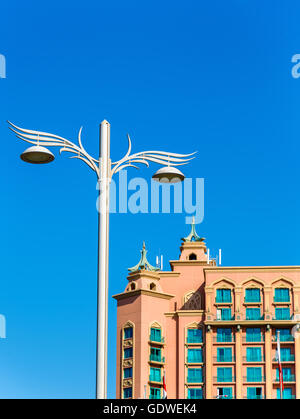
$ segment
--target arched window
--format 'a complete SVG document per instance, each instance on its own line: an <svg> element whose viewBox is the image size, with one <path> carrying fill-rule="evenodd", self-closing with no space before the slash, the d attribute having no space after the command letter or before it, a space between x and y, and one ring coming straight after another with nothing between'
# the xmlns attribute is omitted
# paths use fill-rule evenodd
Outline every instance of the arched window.
<svg viewBox="0 0 300 419"><path fill-rule="evenodd" d="M197 260L197 257L195 253L191 253L189 256L189 260Z"/></svg>
<svg viewBox="0 0 300 419"><path fill-rule="evenodd" d="M156 284L155 283L151 283L149 287L150 287L150 290L155 291L156 289Z"/></svg>
<svg viewBox="0 0 300 419"><path fill-rule="evenodd" d="M136 287L135 283L131 283L130 288L130 290L135 290L136 288Z"/></svg>

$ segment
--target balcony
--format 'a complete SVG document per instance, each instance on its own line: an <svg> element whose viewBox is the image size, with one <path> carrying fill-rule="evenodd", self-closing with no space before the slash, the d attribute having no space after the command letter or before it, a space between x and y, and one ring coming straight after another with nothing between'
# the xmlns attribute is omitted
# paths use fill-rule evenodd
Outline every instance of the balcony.
<svg viewBox="0 0 300 419"><path fill-rule="evenodd" d="M187 337L186 342L188 344L202 344L203 342L203 338L201 337Z"/></svg>
<svg viewBox="0 0 300 419"><path fill-rule="evenodd" d="M150 354L150 361L152 362L165 363L165 357L163 357L160 355Z"/></svg>
<svg viewBox="0 0 300 419"><path fill-rule="evenodd" d="M202 384L203 382L203 378L202 376L200 377L187 377L187 383L190 384Z"/></svg>
<svg viewBox="0 0 300 419"><path fill-rule="evenodd" d="M162 378L154 375L152 375L150 373L149 377L149 381L154 383L161 384L162 384Z"/></svg>
<svg viewBox="0 0 300 419"><path fill-rule="evenodd" d="M216 297L215 302L217 304L232 304L232 299L230 298L222 297L224 298L220 297Z"/></svg>
<svg viewBox="0 0 300 419"><path fill-rule="evenodd" d="M252 322L264 320L264 315L252 316L246 315L244 319L244 320L248 321L252 321Z"/></svg>
<svg viewBox="0 0 300 419"><path fill-rule="evenodd" d="M235 336L231 335L216 335L218 336L214 336L213 341L217 343L231 343L235 342Z"/></svg>
<svg viewBox="0 0 300 419"><path fill-rule="evenodd" d="M192 364L196 364L203 363L203 356L195 358L190 358L188 357L186 358L186 362Z"/></svg>
<svg viewBox="0 0 300 419"><path fill-rule="evenodd" d="M214 362L217 363L228 363L235 362L235 357L231 355L232 356L222 356L214 357Z"/></svg>
<svg viewBox="0 0 300 419"><path fill-rule="evenodd" d="M235 376L226 377L222 376L215 376L214 378L214 382L217 383L234 383L235 381Z"/></svg>
<svg viewBox="0 0 300 419"><path fill-rule="evenodd" d="M277 316L276 315L272 317L272 320L281 321L286 321L293 320L293 315L287 314L289 315Z"/></svg>
<svg viewBox="0 0 300 419"><path fill-rule="evenodd" d="M242 339L244 343L260 343L264 342L264 335L255 334L249 335L245 334L247 335L242 337L244 338Z"/></svg>
<svg viewBox="0 0 300 419"><path fill-rule="evenodd" d="M243 377L244 381L244 382L251 383L258 383L265 382L265 377L260 375L261 376L245 376Z"/></svg>
<svg viewBox="0 0 300 419"><path fill-rule="evenodd" d="M283 382L286 383L294 382L296 381L295 376L296 375L292 375L288 376L283 376ZM280 382L279 377L276 377L275 381L274 379L274 383L278 383Z"/></svg>
<svg viewBox="0 0 300 419"><path fill-rule="evenodd" d="M274 300L273 298L274 303L290 303L290 296L274 296Z"/></svg>
<svg viewBox="0 0 300 419"><path fill-rule="evenodd" d="M256 357L250 357L244 356L243 358L243 362L246 363L260 363L265 361L265 360L264 356Z"/></svg>
<svg viewBox="0 0 300 419"><path fill-rule="evenodd" d="M149 338L149 342L154 343L160 344L164 344L165 342L165 341L164 337L154 336L150 335Z"/></svg>
<svg viewBox="0 0 300 419"><path fill-rule="evenodd" d="M281 354L281 362L294 362L295 360L295 355L283 356ZM277 362L279 361L275 358L273 358L273 363Z"/></svg>
<svg viewBox="0 0 300 419"><path fill-rule="evenodd" d="M248 304L246 303L255 303L260 304L261 302L261 298L259 297L251 296L247 296L249 297L245 297L244 302L244 303Z"/></svg>
<svg viewBox="0 0 300 419"><path fill-rule="evenodd" d="M243 399L251 400L258 399L264 399L267 397L264 395L257 395L255 396L251 396L247 397L249 396L244 396Z"/></svg>
<svg viewBox="0 0 300 419"><path fill-rule="evenodd" d="M286 335L281 335L280 333L280 342L293 342L294 340L294 336L290 334ZM272 336L272 340L273 342L277 342L277 336Z"/></svg>

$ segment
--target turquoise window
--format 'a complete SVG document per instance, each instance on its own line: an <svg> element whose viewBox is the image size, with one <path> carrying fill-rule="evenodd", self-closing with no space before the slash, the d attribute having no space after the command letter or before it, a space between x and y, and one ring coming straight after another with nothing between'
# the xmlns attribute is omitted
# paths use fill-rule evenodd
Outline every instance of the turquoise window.
<svg viewBox="0 0 300 419"><path fill-rule="evenodd" d="M131 367L129 368L125 368L124 371L124 378L132 378L132 369Z"/></svg>
<svg viewBox="0 0 300 419"><path fill-rule="evenodd" d="M162 382L161 381L161 369L159 368L155 368L151 367L150 370L150 381Z"/></svg>
<svg viewBox="0 0 300 419"><path fill-rule="evenodd" d="M276 320L289 320L290 318L290 309L288 308L275 308L275 316Z"/></svg>
<svg viewBox="0 0 300 419"><path fill-rule="evenodd" d="M286 388L286 386L283 390L283 396L282 398L285 399L292 399L293 397L292 392L292 388ZM278 388L277 391L277 399L280 399L281 398L280 395L280 388Z"/></svg>
<svg viewBox="0 0 300 419"><path fill-rule="evenodd" d="M132 398L132 389L130 386L129 388L125 388L123 391L123 397L124 399L131 398Z"/></svg>
<svg viewBox="0 0 300 419"><path fill-rule="evenodd" d="M290 300L290 292L288 288L276 288L275 291L274 301L277 302L289 302Z"/></svg>
<svg viewBox="0 0 300 419"><path fill-rule="evenodd" d="M246 311L246 319L249 320L260 320L261 316L261 312L260 308L247 308Z"/></svg>
<svg viewBox="0 0 300 419"><path fill-rule="evenodd" d="M294 381L296 376L292 375L292 371L291 368L282 368L282 373L284 382L285 381ZM276 374L276 381L279 381L279 370L277 367Z"/></svg>
<svg viewBox="0 0 300 419"><path fill-rule="evenodd" d="M151 347L150 350L150 361L162 362L161 361L161 349L159 348L155 348Z"/></svg>
<svg viewBox="0 0 300 419"><path fill-rule="evenodd" d="M133 337L133 329L132 327L128 327L124 329L124 339L128 339Z"/></svg>
<svg viewBox="0 0 300 419"><path fill-rule="evenodd" d="M262 399L262 388L260 387L248 387L247 390L247 399Z"/></svg>
<svg viewBox="0 0 300 419"><path fill-rule="evenodd" d="M217 381L220 382L232 382L232 368L217 368Z"/></svg>
<svg viewBox="0 0 300 419"><path fill-rule="evenodd" d="M247 362L261 362L262 360L262 353L261 348L256 348L248 347L246 351L247 357L246 355Z"/></svg>
<svg viewBox="0 0 300 419"><path fill-rule="evenodd" d="M219 303L230 303L231 301L231 290L229 289L217 289L216 292L216 302Z"/></svg>
<svg viewBox="0 0 300 419"><path fill-rule="evenodd" d="M247 382L261 382L262 380L262 369L259 367L248 367L247 370Z"/></svg>
<svg viewBox="0 0 300 419"><path fill-rule="evenodd" d="M152 341L161 342L161 329L157 328L151 328L150 335L150 340Z"/></svg>
<svg viewBox="0 0 300 419"><path fill-rule="evenodd" d="M217 362L232 362L232 348L217 348Z"/></svg>
<svg viewBox="0 0 300 419"><path fill-rule="evenodd" d="M229 308L224 308L220 310L221 318L221 320L231 320L231 309Z"/></svg>
<svg viewBox="0 0 300 419"><path fill-rule="evenodd" d="M124 359L131 358L133 357L133 348L131 347L129 348L125 348L124 351Z"/></svg>
<svg viewBox="0 0 300 419"><path fill-rule="evenodd" d="M161 390L158 388L150 387L150 399L161 399Z"/></svg>
<svg viewBox="0 0 300 419"><path fill-rule="evenodd" d="M247 328L246 331L246 342L261 342L261 329L259 328Z"/></svg>
<svg viewBox="0 0 300 419"><path fill-rule="evenodd" d="M187 361L191 363L203 362L202 348L193 349L189 348L188 350L187 357Z"/></svg>
<svg viewBox="0 0 300 419"><path fill-rule="evenodd" d="M188 399L202 399L203 397L203 392L202 388L189 388L188 391Z"/></svg>
<svg viewBox="0 0 300 419"><path fill-rule="evenodd" d="M220 399L232 399L232 387L218 387L217 392L218 390L218 394L217 398Z"/></svg>
<svg viewBox="0 0 300 419"><path fill-rule="evenodd" d="M218 328L217 331L217 342L232 342L232 333L231 328Z"/></svg>
<svg viewBox="0 0 300 419"><path fill-rule="evenodd" d="M203 341L203 334L202 329L192 329L192 328L187 330L187 343L202 343Z"/></svg>
<svg viewBox="0 0 300 419"><path fill-rule="evenodd" d="M260 302L260 289L258 288L252 288L250 289L246 289L245 294L245 302Z"/></svg>
<svg viewBox="0 0 300 419"><path fill-rule="evenodd" d="M203 381L202 372L202 368L188 368L187 378L187 382L190 383L200 383Z"/></svg>

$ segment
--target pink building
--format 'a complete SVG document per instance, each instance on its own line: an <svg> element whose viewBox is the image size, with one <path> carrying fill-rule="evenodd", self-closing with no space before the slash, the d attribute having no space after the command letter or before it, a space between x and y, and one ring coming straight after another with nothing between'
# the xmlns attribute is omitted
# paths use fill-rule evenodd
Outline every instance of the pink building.
<svg viewBox="0 0 300 419"><path fill-rule="evenodd" d="M262 398L273 399L280 398L278 363L276 359L277 336L279 336L284 386L282 398L300 398L300 335L296 319L300 317L300 266L221 267L216 265L215 260L208 260L205 240L197 235L194 224L192 224L191 234L182 240L180 259L170 261L171 271L160 271L148 263L144 245L140 262L130 270L127 286L123 292L114 296L117 302L117 398L151 398L162 398L162 377L165 372L168 398L238 398Z"/></svg>

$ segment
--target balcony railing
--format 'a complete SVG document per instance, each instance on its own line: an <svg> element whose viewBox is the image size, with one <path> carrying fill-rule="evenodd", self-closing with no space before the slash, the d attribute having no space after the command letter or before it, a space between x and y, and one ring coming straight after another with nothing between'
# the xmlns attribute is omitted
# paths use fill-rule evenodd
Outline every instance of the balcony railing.
<svg viewBox="0 0 300 419"><path fill-rule="evenodd" d="M201 383L203 382L203 378L202 376L200 377L187 377L187 383L193 384L198 383L196 384Z"/></svg>
<svg viewBox="0 0 300 419"><path fill-rule="evenodd" d="M213 319L215 321L230 321L235 320L235 316L233 315L227 316L229 315L222 315L222 314L219 316L214 316Z"/></svg>
<svg viewBox="0 0 300 419"><path fill-rule="evenodd" d="M199 363L203 363L203 356L195 358L191 358L187 357L187 363L192 363L194 364Z"/></svg>
<svg viewBox="0 0 300 419"><path fill-rule="evenodd" d="M254 316L252 316L246 315L245 318L246 321L255 321L264 320L264 315Z"/></svg>
<svg viewBox="0 0 300 419"><path fill-rule="evenodd" d="M203 343L203 338L201 337L187 337L186 342L188 344L199 344Z"/></svg>
<svg viewBox="0 0 300 419"><path fill-rule="evenodd" d="M293 320L293 316L289 315L283 316L276 316L276 315L272 317L272 320L282 321Z"/></svg>
<svg viewBox="0 0 300 419"><path fill-rule="evenodd" d="M296 399L296 395L285 395L284 394L283 399Z"/></svg>
<svg viewBox="0 0 300 419"><path fill-rule="evenodd" d="M286 335L281 335L280 333L280 342L293 342L294 340L294 336L290 334ZM272 336L272 340L273 342L277 342L277 336L275 335L276 336Z"/></svg>
<svg viewBox="0 0 300 419"><path fill-rule="evenodd" d="M289 303L290 301L290 296L285 297L275 296L274 297L274 302L277 303Z"/></svg>
<svg viewBox="0 0 300 419"><path fill-rule="evenodd" d="M251 399L249 400L256 399L264 399L267 397L264 395L258 395L254 396L251 396L247 397L249 396L244 396L243 399Z"/></svg>
<svg viewBox="0 0 300 419"><path fill-rule="evenodd" d="M244 382L251 383L256 383L265 382L265 377L263 376L245 376L244 378Z"/></svg>
<svg viewBox="0 0 300 419"><path fill-rule="evenodd" d="M219 383L231 383L235 382L235 376L226 377L222 376L215 376L214 378L214 382Z"/></svg>
<svg viewBox="0 0 300 419"><path fill-rule="evenodd" d="M245 334L247 335L243 337L243 342L250 343L259 343L264 342L264 335L252 334L254 335L249 335Z"/></svg>
<svg viewBox="0 0 300 419"><path fill-rule="evenodd" d="M150 361L157 362L159 362L164 363L165 361L165 357L163 357L160 355L150 354Z"/></svg>
<svg viewBox="0 0 300 419"><path fill-rule="evenodd" d="M230 297L216 297L215 302L215 303L222 304L231 304L232 302L232 298Z"/></svg>
<svg viewBox="0 0 300 419"><path fill-rule="evenodd" d="M243 357L243 362L256 363L263 362L265 361L264 356L260 355L262 356L256 357L252 356L252 357L247 356Z"/></svg>
<svg viewBox="0 0 300 419"><path fill-rule="evenodd" d="M231 356L222 356L214 357L214 362L226 363L227 362L235 362L235 358L232 354Z"/></svg>
<svg viewBox="0 0 300 419"><path fill-rule="evenodd" d="M281 362L294 362L295 360L295 355L283 356L281 354ZM273 362L277 362L279 361L275 358L273 358Z"/></svg>
<svg viewBox="0 0 300 419"><path fill-rule="evenodd" d="M249 297L245 297L244 302L247 303L261 303L261 298L259 297L254 297L256 296L252 297L248 296Z"/></svg>
<svg viewBox="0 0 300 419"><path fill-rule="evenodd" d="M218 336L214 336L214 342L221 343L231 343L235 341L235 336L233 335L216 335Z"/></svg>
<svg viewBox="0 0 300 419"><path fill-rule="evenodd" d="M165 341L164 337L159 337L151 336L150 334L149 339L149 341L159 343L164 343Z"/></svg>
<svg viewBox="0 0 300 419"><path fill-rule="evenodd" d="M295 379L295 375L291 375L289 376L283 376L283 382L293 382L297 381ZM276 377L274 381L275 383L279 383L280 379L279 381L279 377Z"/></svg>
<svg viewBox="0 0 300 419"><path fill-rule="evenodd" d="M149 381L157 383L162 383L162 381L161 377L158 377L150 374L149 377Z"/></svg>

